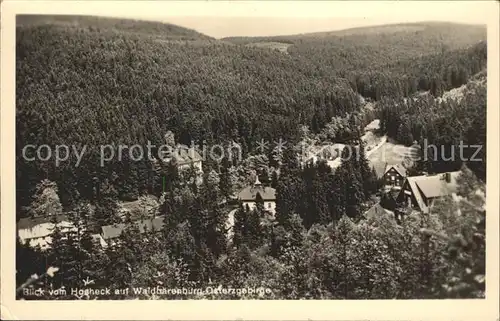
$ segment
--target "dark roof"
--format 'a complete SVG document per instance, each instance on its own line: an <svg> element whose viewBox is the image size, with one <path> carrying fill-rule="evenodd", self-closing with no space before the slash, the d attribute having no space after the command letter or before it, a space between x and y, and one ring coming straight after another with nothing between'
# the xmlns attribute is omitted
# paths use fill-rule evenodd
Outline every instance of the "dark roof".
<svg viewBox="0 0 500 321"><path fill-rule="evenodd" d="M164 217L157 217L153 219L142 220L134 222L141 233L148 231L159 231L163 229L164 225ZM120 223L112 225L102 226L102 234L104 239L110 239L118 237L122 234L126 227L125 223Z"/></svg>
<svg viewBox="0 0 500 321"><path fill-rule="evenodd" d="M17 229L31 229L37 225L38 225L51 222L53 219L52 215L47 217L21 218L17 223ZM68 221L69 221L68 217L65 215L59 215L56 217L57 221L57 222Z"/></svg>
<svg viewBox="0 0 500 321"><path fill-rule="evenodd" d="M407 169L403 166L400 164L397 164L393 165L386 165L386 167L384 173L384 174L388 172L391 168L394 168L402 177L406 177L407 175Z"/></svg>
<svg viewBox="0 0 500 321"><path fill-rule="evenodd" d="M257 193L259 193L263 200L276 200L276 192L274 188L269 187L265 187L261 185L255 185L253 186L249 186L240 191L241 192L237 195L239 199L245 201L255 201Z"/></svg>

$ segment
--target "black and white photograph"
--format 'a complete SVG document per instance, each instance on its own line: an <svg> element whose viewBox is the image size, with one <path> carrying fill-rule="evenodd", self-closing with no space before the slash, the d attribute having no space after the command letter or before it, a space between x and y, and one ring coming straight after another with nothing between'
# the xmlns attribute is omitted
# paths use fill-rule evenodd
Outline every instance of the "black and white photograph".
<svg viewBox="0 0 500 321"><path fill-rule="evenodd" d="M490 72L488 52L488 24L479 18L441 11L440 20L404 13L389 17L321 16L313 19L302 16L210 16L170 15L147 10L125 15L111 11L63 14L17 13L15 19L15 123L12 136L15 185L2 185L2 195L8 186L15 197L15 286L15 301L82 300L400 300L485 299L490 280L486 272L486 228L489 215L498 215L498 207L486 215L487 199L499 196L487 194L487 181L499 179L486 173L499 162L487 164L488 80ZM158 8L168 8L168 2L157 1ZM434 10L431 1L421 5Z"/></svg>

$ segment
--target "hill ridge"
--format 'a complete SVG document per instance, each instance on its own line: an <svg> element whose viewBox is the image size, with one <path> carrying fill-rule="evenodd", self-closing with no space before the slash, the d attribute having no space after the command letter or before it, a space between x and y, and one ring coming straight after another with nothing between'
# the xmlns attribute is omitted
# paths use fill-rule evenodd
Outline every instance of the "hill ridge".
<svg viewBox="0 0 500 321"><path fill-rule="evenodd" d="M175 37L184 40L214 40L216 39L195 30L174 24L159 21L135 19L99 16L81 15L18 15L16 18L16 25L19 27L33 27L43 25L83 28L103 29L141 33L151 33L151 35L160 35L164 37Z"/></svg>

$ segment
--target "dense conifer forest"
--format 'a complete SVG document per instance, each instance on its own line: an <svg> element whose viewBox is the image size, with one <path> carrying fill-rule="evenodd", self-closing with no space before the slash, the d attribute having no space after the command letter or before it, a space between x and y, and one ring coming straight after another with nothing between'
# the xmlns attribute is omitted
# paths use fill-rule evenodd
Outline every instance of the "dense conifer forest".
<svg viewBox="0 0 500 321"><path fill-rule="evenodd" d="M261 38L229 38L217 40L186 28L160 23L89 17L23 17L19 17L16 38L16 164L17 218L65 214L80 228L66 237L56 228L50 250L44 252L17 244L17 279L19 286L33 273L43 274L49 265L60 269L51 280L53 288L84 288L90 278L95 286L117 289L152 286L189 287L270 287L273 293L262 298L394 299L484 297L484 202L486 149L479 153L480 162L421 161L415 165L414 173L462 170L460 200L442 199L429 215L415 215L396 220L390 214L367 218L362 214L378 201L381 182L369 164L360 138L364 126L377 117L381 122L380 132L401 145L428 142L451 147L459 143L486 145L486 28L442 23L407 24L324 33ZM180 173L175 164L144 158L135 162L126 153L100 167L99 146L110 144L164 145L167 132L175 143L238 144L242 147L243 159L204 160L202 184L186 183L194 172ZM291 146L315 138L345 143L360 157L343 161L336 170L322 162L301 167L293 150L260 152L258 142L283 139ZM276 218L268 219L262 200L252 210L235 203L233 241L227 242L228 199L256 178L276 190ZM142 217L163 216L166 225L161 234L141 236L131 217L119 218L118 202L139 200L145 209L148 194L156 196L153 212L143 211ZM74 157L58 166L52 161L26 161L21 153L25 145L87 145L87 151L77 167ZM94 245L91 238L100 226L120 222L126 225L118 246L101 249ZM290 44L285 52L250 45L263 40ZM443 93L464 86L462 99L439 100ZM160 298L242 298L230 294L201 296L169 295ZM110 298L158 298L147 294L119 294ZM376 107L367 112L367 101ZM253 293L243 298L261 298Z"/></svg>

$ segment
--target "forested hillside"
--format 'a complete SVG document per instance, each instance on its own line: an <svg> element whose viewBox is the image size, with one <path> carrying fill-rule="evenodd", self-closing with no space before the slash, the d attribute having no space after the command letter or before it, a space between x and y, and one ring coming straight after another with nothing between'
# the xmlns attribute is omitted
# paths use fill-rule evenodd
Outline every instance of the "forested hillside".
<svg viewBox="0 0 500 321"><path fill-rule="evenodd" d="M17 15L16 20L16 25L24 27L43 26L49 25L63 27L70 29L74 29L87 28L91 30L106 32L124 33L140 35L143 37L151 37L175 40L213 40L213 38L190 29L171 24L151 21L124 19L103 17L85 16L59 15Z"/></svg>
<svg viewBox="0 0 500 321"><path fill-rule="evenodd" d="M180 27L158 23L84 17L74 20L67 17L38 18L21 16L17 33L16 81L18 168L19 195L32 195L35 182L48 177L60 184L63 204L70 204L75 192L91 199L94 182L110 175L109 170L99 167L95 157L86 157L78 168L55 168L51 163L25 162L19 157L20 148L27 144L86 144L90 148L103 144L146 144L147 139L159 146L165 132L171 129L182 143L205 140L209 142L234 140L243 146L244 152L250 152L261 138L271 140L280 137L290 140L297 135L298 125L307 125L317 132L335 116L341 116L359 109L360 105L355 90L364 96L378 99L382 96L403 97L417 90L432 90L436 95L445 89L459 86L486 64L486 44L482 43L463 49L484 38L484 30L478 27L447 25L424 25L414 29L377 34L331 35L308 35L296 37L279 37L294 43L288 55L260 48L229 45ZM130 190L135 194L145 192L158 193L158 178L144 179L153 175L149 162L137 162L132 164L109 164L117 173L115 184L122 194ZM165 41L165 39L187 39L191 41ZM30 200L20 196L21 205Z"/></svg>
<svg viewBox="0 0 500 321"><path fill-rule="evenodd" d="M103 179L109 177L108 168L100 168L97 158L86 157L78 168L56 168L50 163L22 161L20 153L25 144L86 144L90 148L105 144L146 144L147 139L157 146L163 144L163 135L171 129L182 143L188 144L192 141L222 142L232 139L241 144L245 152L251 151L259 139L291 138L296 135L299 124L326 123L333 115L343 115L359 108L358 98L346 80L316 66L306 59L287 56L257 48L249 48L205 41L166 42L129 33L111 32L107 29L99 30L93 27L71 27L55 25L23 26L17 28L16 92L19 195L30 195L36 182L45 177L53 178L62 187L63 201L66 205L77 189L83 197L91 198L93 178ZM128 170L129 165L133 173L140 168L147 174L152 164L141 162L130 164L125 160L118 165L109 163L117 172L118 178L114 184L121 192L129 186L132 190L153 192L152 182L145 182L145 173L136 178Z"/></svg>
<svg viewBox="0 0 500 321"><path fill-rule="evenodd" d="M420 95L407 99L395 99L385 98L380 101L378 110L381 121L381 129L390 137L403 144L409 146L416 140L421 147L428 146L436 146L436 149L428 148L428 155L426 160L422 159L417 165L417 170L433 173L458 170L465 162L481 180L486 181L486 138L487 82L485 73L480 73L465 85L460 88L455 95L443 95L448 99L436 98L431 95ZM420 157L424 158L423 149Z"/></svg>
<svg viewBox="0 0 500 321"><path fill-rule="evenodd" d="M371 133L406 145L426 141L451 148L458 143L486 145L486 80L482 81L487 59L484 27L432 23L397 25L339 32L283 37L216 40L184 28L156 23L99 18L23 17L18 22L16 41L16 167L17 217L50 218L54 225L63 214L77 229L63 232L57 223L51 234L50 248L43 252L18 243L16 254L17 282L19 286L34 273L52 279L39 281L41 288L105 288L118 291L107 297L87 295L77 299L265 298L261 293L234 294L212 293L181 295L172 294L128 293L128 289L162 286L168 288L271 288L265 299L370 299L469 298L485 297L485 149L477 155L481 162L425 161L411 169L419 173L462 170L455 195L439 198L425 215L399 203L372 216L365 213L389 194L381 195L381 181L370 166L361 133L367 123L378 117L381 128ZM203 174L180 169L175 162L131 159L127 150L100 166L99 145L191 144L237 143L243 147L243 158L203 159ZM88 146L77 167L75 155L58 166L54 161L30 161L21 155L24 145ZM304 165L290 146L319 142L346 146L341 155L356 152L332 167L327 160ZM252 209L232 199L243 187L260 180L265 188L274 188L270 202L276 205L273 216L258 192ZM104 234L102 227L120 222L124 229L103 245L92 242ZM147 218L161 219L165 227L156 231L141 230L135 222ZM261 140L275 142L282 139L287 142L285 150L259 150ZM136 200L137 217L120 212L123 200ZM460 99L439 98L444 91L465 85ZM75 299L73 293L56 297L47 295L44 299ZM287 53L271 48L288 42ZM50 265L59 269L57 273L43 274ZM234 213L232 227L228 228L229 213ZM26 294L26 299L41 299Z"/></svg>
<svg viewBox="0 0 500 321"><path fill-rule="evenodd" d="M464 84L470 76L480 71L486 62L486 27L445 23L414 23L350 29L339 31L286 36L270 37L224 38L224 40L239 44L271 42L280 42L290 44L287 50L290 55L308 59L318 66L326 66L331 72L335 72L349 80L353 87L365 97L378 99L382 96L405 96L420 90L432 90L434 95L440 95L443 91Z"/></svg>

